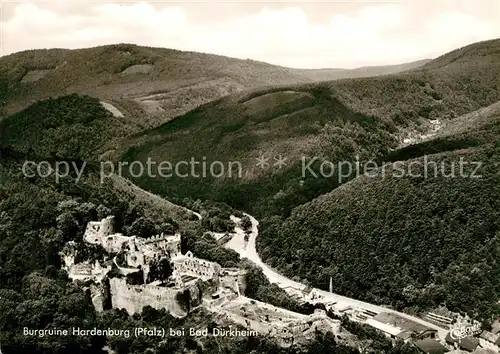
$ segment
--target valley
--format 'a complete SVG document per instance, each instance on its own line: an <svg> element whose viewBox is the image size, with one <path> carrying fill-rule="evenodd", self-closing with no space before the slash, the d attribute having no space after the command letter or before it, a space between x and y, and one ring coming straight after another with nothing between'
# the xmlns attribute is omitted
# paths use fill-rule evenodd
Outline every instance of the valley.
<svg viewBox="0 0 500 354"><path fill-rule="evenodd" d="M89 353L98 352L107 344L115 353L180 352L186 345L195 351L238 353L231 349L241 347L242 352L307 353L318 345L324 352L359 353L417 353L418 344L432 339L450 350L461 345L449 341L450 330L480 325L481 332L466 337L473 341L495 342L500 309L500 175L500 39L475 43L433 59L393 66L352 69L292 69L260 62L170 49L121 44L74 50L56 49L25 51L0 58L0 249L0 344L14 351L26 342L26 350L63 348L61 354L83 346ZM15 318L23 318L22 327L34 328L109 326L120 329L157 325L164 328L253 327L260 334L254 338L176 338L173 342L84 336L73 342L66 338L29 340L21 336ZM187 305L185 289L197 293L196 287L183 287L194 275L182 256L230 274L246 273L228 287L214 288ZM177 266L176 286L167 287L158 267L153 278L135 276L154 263L136 261L150 253ZM87 229L111 216L115 215L116 233L102 235L126 242L111 249L86 239ZM51 170L25 175L25 161L54 163L65 161L78 168L60 178ZM325 175L323 168L327 163L374 165L375 175L347 173ZM234 161L243 173L194 173L190 160L225 166ZM103 176L102 165L148 166L154 161L153 174L125 172ZM174 257L162 248L151 251L146 243L167 240L180 248ZM96 263L109 274L109 284L89 275L86 265ZM306 326L300 345L282 333L291 322L293 331ZM59 254L66 244L74 246L74 263L65 264ZM303 175L302 159L314 159L310 174ZM158 173L161 162L173 165L167 178ZM310 320L331 331L315 332ZM97 282L103 301L94 303Z"/></svg>
<svg viewBox="0 0 500 354"><path fill-rule="evenodd" d="M312 300L308 297L312 294L316 294L316 298L312 299L314 303L322 303L337 311L348 308L359 312L388 313L393 313L438 331L439 338L444 339L446 336L447 330L432 323L427 322L419 318L395 311L387 307L375 305L315 288L309 289L307 293L303 293L307 285L305 285L283 276L264 263L257 252L256 245L256 241L258 234L258 221L250 215L246 214L252 222L249 238L247 242L244 241L244 232L240 229L236 228L236 234L225 246L238 252L242 258L246 258L262 269L265 275L271 283L274 283L292 295L300 296L302 301Z"/></svg>

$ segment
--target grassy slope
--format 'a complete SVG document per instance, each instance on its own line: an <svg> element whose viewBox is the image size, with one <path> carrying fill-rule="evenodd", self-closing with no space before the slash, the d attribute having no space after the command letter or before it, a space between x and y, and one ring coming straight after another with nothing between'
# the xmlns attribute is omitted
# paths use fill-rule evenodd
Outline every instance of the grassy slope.
<svg viewBox="0 0 500 354"><path fill-rule="evenodd" d="M449 120L500 100L500 59L495 47L500 41L473 44L467 52L481 52L480 59L468 56L460 57L447 65L395 75L280 87L230 96L198 108L144 135L135 137L134 144L122 157L128 160L145 160L149 157L156 161L166 160L173 163L193 157L200 162L205 155L208 162L218 160L227 165L231 161L241 161L245 175L241 179L179 178L143 178L136 181L145 188L160 193L186 197L219 199L241 208L260 214L287 214L292 208L334 188L339 184L335 179L301 179L300 164L301 156L316 156L334 162L353 159L357 153L361 160L383 156L391 149L395 147L400 136L412 130L425 130L431 119ZM272 158L279 154L286 154L288 166L280 170L261 170L255 167L256 158L262 155ZM491 53L482 55L491 46ZM475 65L465 65L472 60Z"/></svg>
<svg viewBox="0 0 500 354"><path fill-rule="evenodd" d="M100 97L109 99L132 98L153 93L166 92L212 80L229 79L229 89L234 90L254 86L297 82L301 79L293 76L285 69L264 63L232 59L220 56L179 51L170 49L142 47L128 44L118 44L87 49L71 50L58 49L25 51L1 58L0 65L6 72L10 88L10 110L17 110L27 103L53 95L75 92L87 94L96 94ZM22 82L24 77L30 70L50 69L47 74L35 82ZM132 65L153 65L150 73L124 74ZM212 92L212 96L217 97L216 92Z"/></svg>
<svg viewBox="0 0 500 354"><path fill-rule="evenodd" d="M337 69L311 70L300 70L281 67L251 60L242 60L220 56L193 52L185 52L163 48L142 47L129 44L118 44L87 49L71 50L57 49L24 51L0 58L0 68L2 87L6 88L7 94L6 105L9 113L17 112L38 100L70 93L88 94L110 102L134 118L128 124L138 130L162 123L199 105L237 91L264 86L301 83L345 77L375 75L408 69L424 62L404 64L397 66L364 68L359 71Z"/></svg>
<svg viewBox="0 0 500 354"><path fill-rule="evenodd" d="M467 311L470 315L487 319L500 313L495 304L500 297L500 288L495 280L500 272L500 173L500 111L497 104L460 118L460 128L448 129L441 137L419 144L408 146L387 156L388 161L403 161L407 165L429 153L427 160L445 164L445 173L449 173L454 162L457 174L459 160L481 162L480 178L458 178L434 177L433 166L429 167L428 178L393 178L388 167L385 179L380 174L376 177L362 176L335 190L295 209L290 217L284 220L269 220L263 223L264 231L260 246L262 257L289 275L299 275L326 289L330 275L334 280L334 287L338 292L375 302L390 303L401 308L409 306L419 309L430 308L443 304L452 310ZM469 176L474 166L464 168ZM421 167L413 170L423 172Z"/></svg>

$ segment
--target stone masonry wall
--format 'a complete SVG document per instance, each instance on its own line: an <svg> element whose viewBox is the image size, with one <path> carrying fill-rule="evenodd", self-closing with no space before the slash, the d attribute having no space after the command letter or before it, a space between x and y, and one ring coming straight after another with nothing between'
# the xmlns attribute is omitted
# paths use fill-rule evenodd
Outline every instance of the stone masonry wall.
<svg viewBox="0 0 500 354"><path fill-rule="evenodd" d="M136 286L126 284L125 279L117 278L112 278L110 281L110 290L113 308L123 308L131 315L135 313L141 313L143 308L148 305L158 310L163 308L173 315L179 317L186 315L185 311L180 307L176 300L176 295L180 289L152 286L154 285L146 285Z"/></svg>

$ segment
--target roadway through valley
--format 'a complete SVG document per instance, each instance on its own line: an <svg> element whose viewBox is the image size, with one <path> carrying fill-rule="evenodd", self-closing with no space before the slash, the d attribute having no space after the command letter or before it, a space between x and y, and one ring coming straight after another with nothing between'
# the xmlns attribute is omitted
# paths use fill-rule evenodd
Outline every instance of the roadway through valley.
<svg viewBox="0 0 500 354"><path fill-rule="evenodd" d="M252 223L251 231L247 242L244 241L245 233L240 227L235 227L235 233L230 241L224 245L226 247L232 249L239 253L242 258L247 258L261 268L271 283L275 283L281 288L288 289L292 288L300 291L304 289L305 285L288 278L280 274L263 262L257 252L256 247L256 239L258 235L258 221L250 215L246 214L249 217ZM335 302L339 305L371 311L376 313L383 312L393 313L405 318L426 326L431 328L437 330L440 338L444 339L448 331L425 320L381 306L372 304L319 289L312 289L323 297L316 301L323 303L328 303ZM238 221L236 217L232 217L233 221Z"/></svg>

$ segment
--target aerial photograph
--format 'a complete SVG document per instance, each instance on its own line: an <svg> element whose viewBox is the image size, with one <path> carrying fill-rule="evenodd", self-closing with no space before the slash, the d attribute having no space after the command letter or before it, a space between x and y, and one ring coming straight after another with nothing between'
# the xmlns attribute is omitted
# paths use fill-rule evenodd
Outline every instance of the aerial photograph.
<svg viewBox="0 0 500 354"><path fill-rule="evenodd" d="M149 0L1 0L0 5L0 354L500 354L500 0Z"/></svg>

